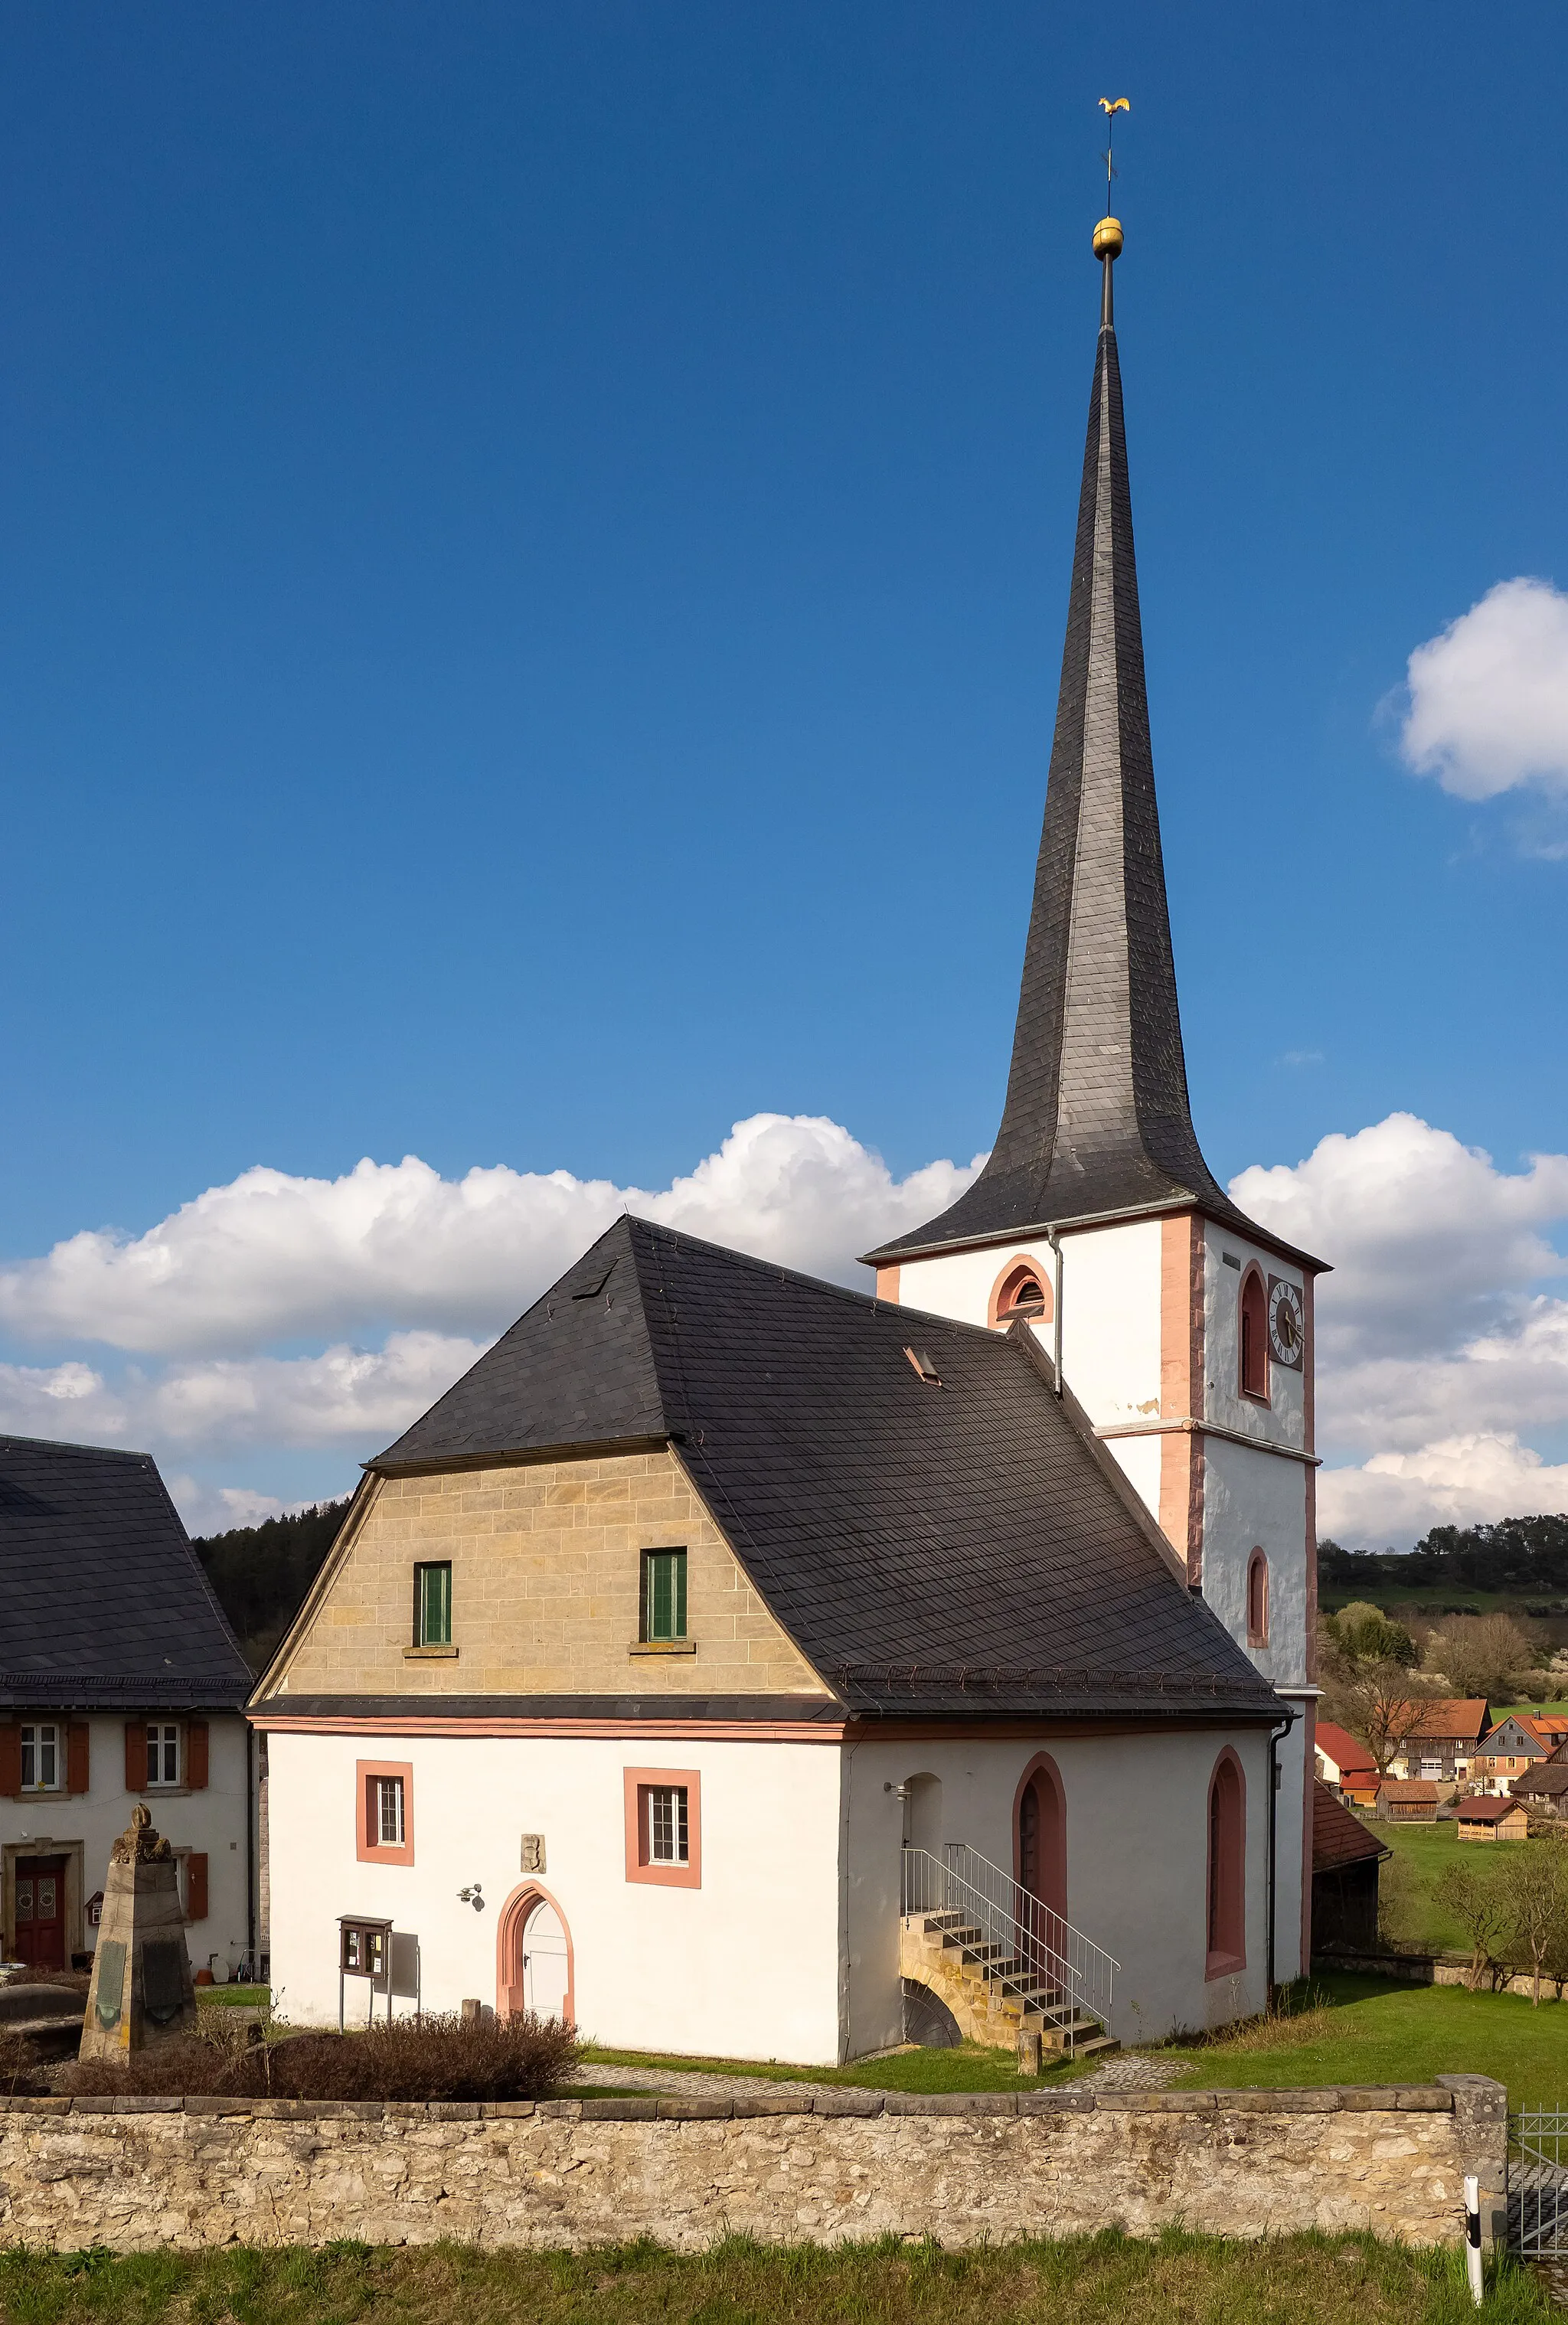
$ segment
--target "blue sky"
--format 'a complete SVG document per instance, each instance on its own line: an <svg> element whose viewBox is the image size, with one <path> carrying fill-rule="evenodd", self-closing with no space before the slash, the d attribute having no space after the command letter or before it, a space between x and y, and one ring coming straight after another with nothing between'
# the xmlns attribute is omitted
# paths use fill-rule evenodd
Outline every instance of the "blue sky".
<svg viewBox="0 0 1568 2325"><path fill-rule="evenodd" d="M4 1257L24 1264L85 1228L135 1236L255 1165L320 1180L413 1153L449 1181L480 1164L663 1188L757 1111L829 1116L904 1174L986 1146L998 1115L1044 787L1096 314L1100 94L1123 94L1118 295L1155 749L1195 1116L1217 1171L1286 1163L1404 1109L1516 1172L1526 1152L1566 1150L1561 786L1466 801L1400 763L1396 701L1409 654L1510 576L1564 582L1564 17L1556 6L1123 7L1110 30L1061 9L894 5L163 5L5 7L0 97L0 757L11 872L0 962L9 1098L0 1153ZM335 1448L187 1449L191 1474L282 1495L330 1489L372 1444ZM93 1362L97 1334L19 1328L18 1363ZM406 1321L395 1286L343 1323L359 1339ZM282 1359L321 1344L304 1314L266 1344ZM1568 1449L1568 1404L1528 1441Z"/></svg>

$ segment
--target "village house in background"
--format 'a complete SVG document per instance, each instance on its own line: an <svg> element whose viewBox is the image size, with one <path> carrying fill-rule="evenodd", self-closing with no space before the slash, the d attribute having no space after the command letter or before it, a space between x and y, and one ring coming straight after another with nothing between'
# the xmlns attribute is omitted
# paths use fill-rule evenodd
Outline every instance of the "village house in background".
<svg viewBox="0 0 1568 2325"><path fill-rule="evenodd" d="M1376 1804L1379 1783L1376 1763L1368 1746L1338 1724L1320 1719L1314 1725L1314 1750L1317 1778L1341 1800L1359 1809L1371 1810Z"/></svg>
<svg viewBox="0 0 1568 2325"><path fill-rule="evenodd" d="M1510 1797L1524 1804L1531 1817L1559 1818L1568 1814L1568 1759L1563 1758L1568 1746L1559 1746L1549 1759L1536 1763L1524 1773L1510 1779Z"/></svg>
<svg viewBox="0 0 1568 2325"><path fill-rule="evenodd" d="M1379 1788L1376 1813L1393 1823L1436 1823L1440 1809L1449 1803L1455 1796L1456 1786L1422 1780L1386 1780Z"/></svg>
<svg viewBox="0 0 1568 2325"><path fill-rule="evenodd" d="M149 1802L173 1850L187 1947L198 1972L216 1955L225 1975L253 1952L255 1886L250 1819L252 1739L242 1711L251 1679L151 1457L139 1452L0 1437L0 1575L4 1581L4 1668L0 1670L0 1839L5 1956L42 1970L65 1968L92 1954L112 1849L139 1801Z"/></svg>
<svg viewBox="0 0 1568 2325"><path fill-rule="evenodd" d="M1413 1702L1408 1720L1401 1719L1396 1732L1400 1737L1389 1761L1387 1774L1393 1777L1452 1787L1470 1779L1474 1757L1492 1721L1486 1699L1433 1700Z"/></svg>
<svg viewBox="0 0 1568 2325"><path fill-rule="evenodd" d="M1526 1840L1528 1837L1529 1820L1525 1803L1497 1796L1477 1794L1461 1799L1453 1811L1458 1840L1485 1842L1502 1840Z"/></svg>
<svg viewBox="0 0 1568 2325"><path fill-rule="evenodd" d="M1568 1717L1542 1714L1509 1714L1487 1733L1471 1762L1471 1775L1487 1791L1507 1796L1514 1790L1517 1779L1549 1759L1568 1737Z"/></svg>
<svg viewBox="0 0 1568 2325"><path fill-rule="evenodd" d="M898 2042L911 2009L928 2030L1082 2042L1244 2018L1305 1968L1312 1903L1315 1582L1313 1286L1322 1264L1250 1222L1211 1174L1191 1119L1156 814L1111 286L1121 227L1096 229L1103 291L1055 735L1007 1101L988 1163L949 1212L874 1254L876 1294L857 1294L632 1218L614 1225L431 1412L372 1462L338 1543L251 1704L268 1741L273 1972L297 2019L485 1998L565 2013L598 2039L633 2047L835 2062ZM986 1969L982 1990L958 1978L960 1930Z"/></svg>

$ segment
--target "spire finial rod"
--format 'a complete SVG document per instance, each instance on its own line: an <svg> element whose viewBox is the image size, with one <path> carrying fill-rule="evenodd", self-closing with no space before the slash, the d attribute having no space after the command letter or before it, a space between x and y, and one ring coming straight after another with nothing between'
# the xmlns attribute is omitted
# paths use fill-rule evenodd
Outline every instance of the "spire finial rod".
<svg viewBox="0 0 1568 2325"><path fill-rule="evenodd" d="M1114 124L1117 112L1130 111L1130 102L1125 97L1111 99L1101 97L1098 102L1107 117L1108 144L1104 157L1107 169L1107 214L1095 227L1092 247L1103 264L1101 328L1113 328L1112 264L1123 247L1123 234L1119 221L1111 214L1114 201L1113 186L1117 173L1114 164Z"/></svg>

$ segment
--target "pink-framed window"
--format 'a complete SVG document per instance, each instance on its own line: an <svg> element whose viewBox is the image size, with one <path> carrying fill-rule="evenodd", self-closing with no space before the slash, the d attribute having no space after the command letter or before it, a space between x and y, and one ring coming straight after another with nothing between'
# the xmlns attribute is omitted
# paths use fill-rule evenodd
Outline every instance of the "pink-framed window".
<svg viewBox="0 0 1568 2325"><path fill-rule="evenodd" d="M1206 1978L1211 1979L1238 1972L1246 1967L1245 1926L1245 1780L1235 1753L1228 1746L1219 1757L1209 1787L1206 1923Z"/></svg>
<svg viewBox="0 0 1568 2325"><path fill-rule="evenodd" d="M356 1762L357 1818L357 1860L412 1866L414 1862L413 1810L411 1764L374 1761Z"/></svg>
<svg viewBox="0 0 1568 2325"><path fill-rule="evenodd" d="M993 1287L988 1301L988 1323L997 1328L1018 1319L1040 1325L1050 1321L1054 1312L1051 1285L1045 1270L1032 1259L1015 1259L1001 1272Z"/></svg>
<svg viewBox="0 0 1568 2325"><path fill-rule="evenodd" d="M1269 1581L1267 1559L1261 1548L1254 1548L1249 1560L1247 1584L1247 1625L1248 1647L1260 1648L1268 1645L1269 1627Z"/></svg>
<svg viewBox="0 0 1568 2325"><path fill-rule="evenodd" d="M1269 1400L1266 1292L1261 1273L1254 1264L1246 1272L1239 1295L1239 1389L1243 1396L1266 1403Z"/></svg>
<svg viewBox="0 0 1568 2325"><path fill-rule="evenodd" d="M683 1888L701 1887L701 1807L700 1771L642 1767L624 1770L625 1802L626 1878L629 1882Z"/></svg>

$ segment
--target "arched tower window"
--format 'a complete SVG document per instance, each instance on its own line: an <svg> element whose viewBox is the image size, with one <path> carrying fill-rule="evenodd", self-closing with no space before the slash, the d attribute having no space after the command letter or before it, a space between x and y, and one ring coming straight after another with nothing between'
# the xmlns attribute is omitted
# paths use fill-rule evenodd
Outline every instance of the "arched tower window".
<svg viewBox="0 0 1568 2325"><path fill-rule="evenodd" d="M1266 1297L1262 1275L1256 1266L1248 1270L1241 1286L1239 1302L1240 1389L1243 1395L1266 1403L1268 1395Z"/></svg>
<svg viewBox="0 0 1568 2325"><path fill-rule="evenodd" d="M1247 1589L1247 1625L1248 1647L1264 1648L1268 1643L1268 1561L1261 1548L1254 1548L1248 1562Z"/></svg>
<svg viewBox="0 0 1568 2325"><path fill-rule="evenodd" d="M1217 1763L1210 1785L1208 1805L1207 1922L1206 1978L1212 1978L1245 1968L1245 1790L1241 1769L1234 1753L1227 1747Z"/></svg>
<svg viewBox="0 0 1568 2325"><path fill-rule="evenodd" d="M1033 1261L1016 1261L1004 1270L994 1285L989 1302L989 1320L993 1326L1003 1326L1017 1319L1037 1324L1050 1321L1054 1311L1051 1287L1044 1273Z"/></svg>

